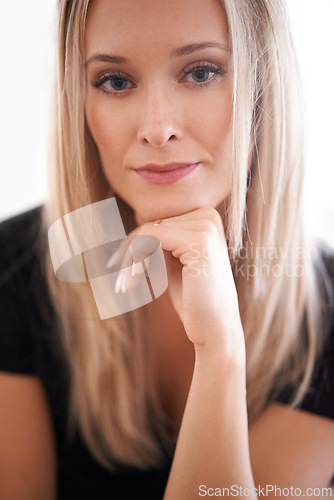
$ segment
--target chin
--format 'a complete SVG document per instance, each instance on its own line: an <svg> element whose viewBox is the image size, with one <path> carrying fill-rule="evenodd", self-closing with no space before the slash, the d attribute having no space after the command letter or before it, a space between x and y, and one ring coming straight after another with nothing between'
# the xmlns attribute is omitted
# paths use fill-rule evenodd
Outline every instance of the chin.
<svg viewBox="0 0 334 500"><path fill-rule="evenodd" d="M192 203L184 203L177 205L170 205L157 207L156 205L151 207L145 207L144 209L136 211L135 209L136 218L140 223L151 222L158 219L162 219L169 218L185 214L201 207L202 206L208 206L208 205L196 203Z"/></svg>

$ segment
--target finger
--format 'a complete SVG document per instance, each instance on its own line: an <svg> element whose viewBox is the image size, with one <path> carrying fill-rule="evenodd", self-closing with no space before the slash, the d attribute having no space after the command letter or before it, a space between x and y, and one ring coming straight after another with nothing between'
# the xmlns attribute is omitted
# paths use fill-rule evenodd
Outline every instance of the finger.
<svg viewBox="0 0 334 500"><path fill-rule="evenodd" d="M149 267L150 257L156 252L160 245L160 241L156 238L148 235L142 234L136 234L128 235L128 238L131 256L132 256L131 273L134 277L134 275L143 273L145 268ZM126 266L126 262L122 262L122 268ZM144 261L144 267L142 264Z"/></svg>
<svg viewBox="0 0 334 500"><path fill-rule="evenodd" d="M114 291L117 294L121 292L124 294L128 290L135 288L138 284L140 280L140 276L139 275L135 275L133 276L131 272L131 268L124 268L120 270L120 271L117 278Z"/></svg>
<svg viewBox="0 0 334 500"><path fill-rule="evenodd" d="M122 239L118 247L111 256L106 265L109 268L120 265L120 264L125 257L128 252L129 255L129 245L127 239Z"/></svg>
<svg viewBox="0 0 334 500"><path fill-rule="evenodd" d="M168 220L164 220L158 225L164 228L175 228L182 229L185 231L190 231L194 233L198 232L202 232L210 234L217 234L221 236L225 235L224 231L221 231L221 228L215 224L212 220L208 219L192 219L182 220L184 219L174 220L170 219ZM156 226L153 226L153 231L154 231ZM150 234L154 234L152 231Z"/></svg>
<svg viewBox="0 0 334 500"><path fill-rule="evenodd" d="M151 230L151 234L159 239L163 249L171 252L174 257L178 258L183 265L190 266L195 260L200 266L203 264L208 265L212 259L216 260L220 254L219 261L225 256L227 265L229 262L227 248L225 237L220 237L217 233L213 234L203 231L202 232L186 230L182 228L165 226L161 224L158 226L152 226Z"/></svg>
<svg viewBox="0 0 334 500"><path fill-rule="evenodd" d="M144 262L139 262L128 267L122 268L119 273L116 281L114 290L116 294L122 292L123 294L127 291L133 289L139 284L141 276L145 271L145 270L149 265L149 257L148 257L142 261Z"/></svg>
<svg viewBox="0 0 334 500"><path fill-rule="evenodd" d="M184 222L197 221L211 221L219 230L223 230L222 218L219 212L215 209L211 207L201 207L194 210L183 214L168 218L162 219L162 224L171 223L179 223L180 221Z"/></svg>
<svg viewBox="0 0 334 500"><path fill-rule="evenodd" d="M145 238L143 237L137 238L138 234L130 233L127 238L122 240L117 248L111 256L106 264L108 268L115 266L127 267L133 263L133 261L138 261L152 253L156 250L156 243L152 245L152 238ZM136 258L134 258L134 251L136 254Z"/></svg>
<svg viewBox="0 0 334 500"><path fill-rule="evenodd" d="M160 244L159 240L151 235L145 233L145 228L141 227L136 234L129 234L128 237L133 255L134 261L136 262L148 256L153 254L158 248Z"/></svg>
<svg viewBox="0 0 334 500"><path fill-rule="evenodd" d="M149 266L150 261L150 257L149 256L142 260L136 263L134 262L131 267L131 276L134 276L142 274ZM144 261L144 266L143 264Z"/></svg>
<svg viewBox="0 0 334 500"><path fill-rule="evenodd" d="M218 211L211 207L202 207L180 215L168 218L162 219L159 224L154 224L155 221L151 222L147 222L134 229L128 236L132 237L135 235L150 235L159 237L157 232L159 227L162 226L165 228L169 227L182 228L185 230L196 232L202 232L210 234L214 233L217 230L223 241L226 241L225 237L225 233L221 217Z"/></svg>

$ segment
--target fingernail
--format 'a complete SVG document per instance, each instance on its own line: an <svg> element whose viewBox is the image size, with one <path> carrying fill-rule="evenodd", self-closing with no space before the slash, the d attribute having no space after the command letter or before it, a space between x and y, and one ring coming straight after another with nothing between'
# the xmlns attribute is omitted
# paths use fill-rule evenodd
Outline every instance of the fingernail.
<svg viewBox="0 0 334 500"><path fill-rule="evenodd" d="M132 265L131 271L131 275L134 277L136 273L135 270L135 262L133 262Z"/></svg>
<svg viewBox="0 0 334 500"><path fill-rule="evenodd" d="M121 288L122 282L122 277L123 275L121 271L118 275L115 285L115 286L114 290L116 294L118 294Z"/></svg>

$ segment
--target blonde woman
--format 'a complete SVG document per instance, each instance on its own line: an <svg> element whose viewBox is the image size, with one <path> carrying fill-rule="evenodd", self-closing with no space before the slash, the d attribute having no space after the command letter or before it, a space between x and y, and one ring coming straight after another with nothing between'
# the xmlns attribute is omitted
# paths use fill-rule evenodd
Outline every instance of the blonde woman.
<svg viewBox="0 0 334 500"><path fill-rule="evenodd" d="M304 159L299 80L284 6L281 0L58 0L58 59L50 150L50 198L46 205L1 224L0 445L0 498L25 500L135 498L180 500L211 496L284 497L321 495L334 475L334 396L333 329L331 299L332 256L309 241L303 219L302 191ZM161 240L168 276L168 290L141 308L101 321L89 284L62 282L54 276L46 236L50 224L78 209L115 196L128 235L151 235ZM116 292L126 293L131 284L124 279Z"/></svg>

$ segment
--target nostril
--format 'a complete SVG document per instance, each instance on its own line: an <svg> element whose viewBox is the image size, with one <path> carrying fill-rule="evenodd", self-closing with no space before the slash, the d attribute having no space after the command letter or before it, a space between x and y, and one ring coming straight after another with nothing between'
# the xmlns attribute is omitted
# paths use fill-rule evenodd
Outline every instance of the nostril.
<svg viewBox="0 0 334 500"><path fill-rule="evenodd" d="M137 136L141 142L144 142L158 148L164 147L167 143L172 141L175 142L183 137L183 133L182 128L177 126L173 124L162 122L155 122L151 121L149 124L144 124L142 128L139 128Z"/></svg>
<svg viewBox="0 0 334 500"><path fill-rule="evenodd" d="M144 141L156 147L162 147L172 140L177 140L177 136L175 134L171 134L173 135L162 137L164 136L159 136L155 135L150 137L144 137Z"/></svg>

